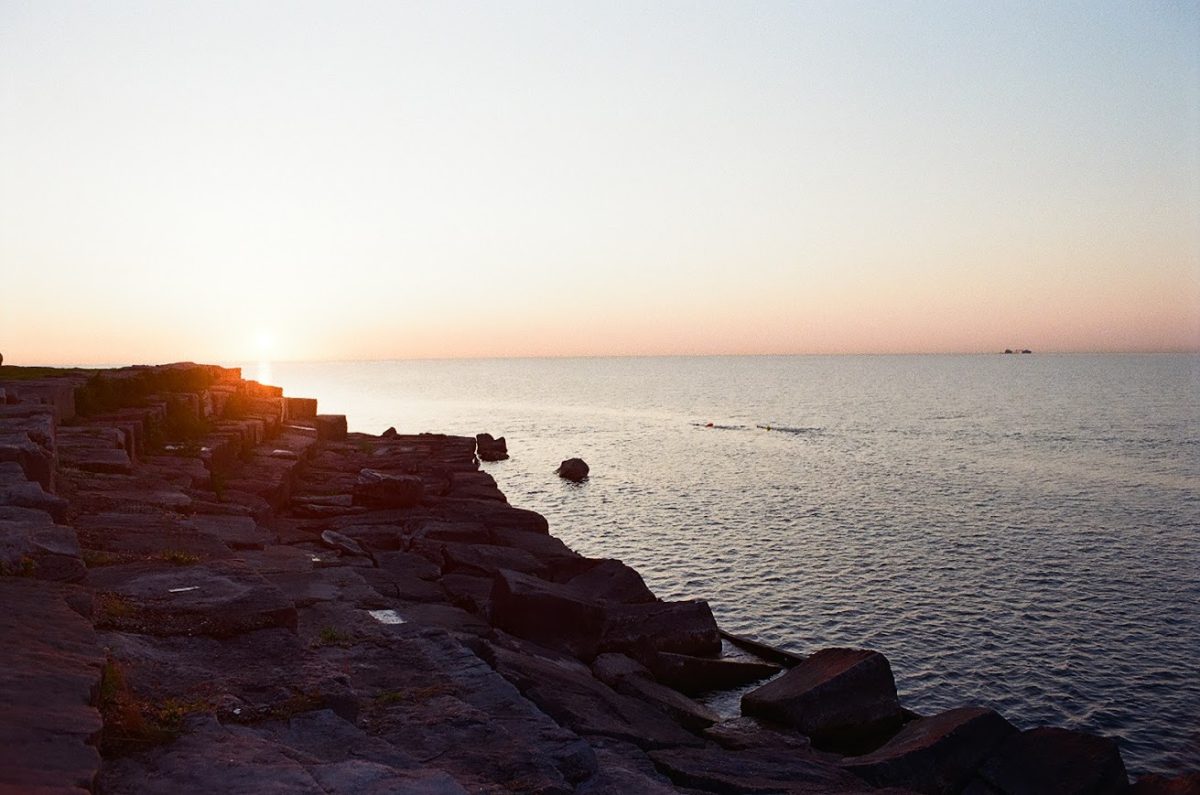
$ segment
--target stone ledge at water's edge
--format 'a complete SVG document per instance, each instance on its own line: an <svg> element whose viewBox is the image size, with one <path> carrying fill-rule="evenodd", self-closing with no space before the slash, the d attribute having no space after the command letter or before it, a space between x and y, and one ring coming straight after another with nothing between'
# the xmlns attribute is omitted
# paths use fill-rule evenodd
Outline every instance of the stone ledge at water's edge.
<svg viewBox="0 0 1200 795"><path fill-rule="evenodd" d="M829 648L799 659L721 633L706 601L663 602L620 560L583 558L549 533L544 517L512 506L479 464L477 438L386 432L382 437L348 432L345 416L317 414L317 403L241 377L239 370L188 363L94 371L0 368L0 707L0 793L771 793L1115 793L1131 789L1116 745L1108 739L1048 727L1021 731L991 710L967 707L923 718L901 707L888 660L874 651ZM1147 779L1133 789L1143 793L1195 791L1196 779ZM711 706L720 690L742 693L742 715L720 715ZM489 436L488 459L501 455Z"/></svg>

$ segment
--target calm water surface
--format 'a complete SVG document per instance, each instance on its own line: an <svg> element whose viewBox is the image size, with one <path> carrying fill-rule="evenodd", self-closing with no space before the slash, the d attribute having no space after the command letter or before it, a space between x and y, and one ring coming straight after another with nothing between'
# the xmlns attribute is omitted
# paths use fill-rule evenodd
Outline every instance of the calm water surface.
<svg viewBox="0 0 1200 795"><path fill-rule="evenodd" d="M348 414L351 430L377 433L394 424L400 431L506 435L512 460L486 465L513 504L545 513L554 533L583 554L621 558L638 569L660 597L707 597L722 626L802 653L833 645L869 646L889 656L906 706L927 713L968 702L994 706L1021 727L1052 723L1117 736L1131 772L1169 771L1200 766L1200 356L992 355L974 356L630 358L275 364L269 378L292 394L318 397L324 412ZM558 480L552 470L570 455L587 459L593 476L581 486Z"/></svg>

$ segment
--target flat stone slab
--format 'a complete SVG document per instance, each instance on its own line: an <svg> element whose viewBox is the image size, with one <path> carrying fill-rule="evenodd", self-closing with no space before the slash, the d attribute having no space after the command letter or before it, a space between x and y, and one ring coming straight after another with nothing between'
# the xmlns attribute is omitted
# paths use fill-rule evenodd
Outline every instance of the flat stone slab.
<svg viewBox="0 0 1200 795"><path fill-rule="evenodd" d="M122 513L107 512L80 516L76 519L75 524L80 543L85 549L110 553L119 559L154 558L165 561L194 562L201 560L227 558L232 556L231 548L219 538L178 517L156 513Z"/></svg>
<svg viewBox="0 0 1200 795"><path fill-rule="evenodd" d="M866 793L871 789L860 779L827 762L797 754L781 754L772 749L752 749L735 751L719 748L676 748L649 752L650 756L659 769L678 785L720 793L824 793L845 792Z"/></svg>
<svg viewBox="0 0 1200 795"><path fill-rule="evenodd" d="M750 684L773 676L781 671L781 667L776 664L734 659L700 657L669 653L659 653L648 662L658 680L687 694L695 695L709 691L731 689Z"/></svg>
<svg viewBox="0 0 1200 795"><path fill-rule="evenodd" d="M0 575L32 577L63 582L76 582L82 580L86 575L76 534L72 528L56 524L46 512L32 509L0 506Z"/></svg>
<svg viewBox="0 0 1200 795"><path fill-rule="evenodd" d="M5 706L0 712L0 792L67 792L90 788L100 765L100 756L95 746L102 724L98 711L91 704L100 681L105 657L89 621L69 605L86 603L89 597L81 588L53 583L5 577L0 579L0 639L0 703Z"/></svg>
<svg viewBox="0 0 1200 795"><path fill-rule="evenodd" d="M282 592L238 561L214 561L195 565L165 566L161 564L133 564L104 567L91 571L88 584L98 593L97 626L158 635L190 634L224 637L269 627L296 627L296 607Z"/></svg>

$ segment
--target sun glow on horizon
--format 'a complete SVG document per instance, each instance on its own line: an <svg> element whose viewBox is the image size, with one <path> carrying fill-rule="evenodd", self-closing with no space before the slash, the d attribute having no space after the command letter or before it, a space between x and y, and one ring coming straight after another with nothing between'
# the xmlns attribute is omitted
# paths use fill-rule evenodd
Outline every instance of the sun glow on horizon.
<svg viewBox="0 0 1200 795"><path fill-rule="evenodd" d="M1195 47L1196 5L938 4L919 14L909 5L775 2L694 5L607 3L473 5L469 14L452 4L300 5L281 16L269 3L67 4L0 4L0 282L0 352L13 364L707 354L993 352L1020 342L1037 351L1200 351L1200 52Z"/></svg>

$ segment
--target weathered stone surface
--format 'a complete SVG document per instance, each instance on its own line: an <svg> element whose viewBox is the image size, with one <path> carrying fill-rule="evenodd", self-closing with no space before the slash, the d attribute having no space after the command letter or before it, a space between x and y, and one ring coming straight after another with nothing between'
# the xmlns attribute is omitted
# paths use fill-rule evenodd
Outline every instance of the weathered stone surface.
<svg viewBox="0 0 1200 795"><path fill-rule="evenodd" d="M272 538L272 533L260 527L251 517L201 515L185 519L180 522L181 526L218 539L233 550L243 550L262 549Z"/></svg>
<svg viewBox="0 0 1200 795"><path fill-rule="evenodd" d="M770 749L750 749L738 751L710 747L706 748L675 748L650 752L650 757L660 769L677 784L718 793L765 793L864 792L868 789L861 780L829 763L799 754L781 755Z"/></svg>
<svg viewBox="0 0 1200 795"><path fill-rule="evenodd" d="M392 508L404 508L416 506L422 501L424 494L424 485L421 478L409 475L386 473L371 469L364 469L360 471L354 491L355 502L373 507Z"/></svg>
<svg viewBox="0 0 1200 795"><path fill-rule="evenodd" d="M441 630L421 629L408 624L391 628L392 641L379 640L338 651L347 658L353 687L368 698L371 706L362 720L372 727L372 733L419 760L426 760L454 776L468 791L494 793L516 790L532 792L566 793L596 772L596 760L591 748L576 735L556 724L475 654Z"/></svg>
<svg viewBox="0 0 1200 795"><path fill-rule="evenodd" d="M369 558L371 556L355 540L333 530L326 530L321 533L320 539L325 546L338 552L343 555Z"/></svg>
<svg viewBox="0 0 1200 795"><path fill-rule="evenodd" d="M296 608L281 592L243 564L235 561L215 561L191 566L165 567L161 564L147 563L112 566L91 570L88 584L101 596L97 626L163 635L194 634L222 637L269 627L296 627Z"/></svg>
<svg viewBox="0 0 1200 795"><path fill-rule="evenodd" d="M742 699L742 713L772 720L794 727L811 738L815 745L845 752L864 752L876 746L901 724L902 714L890 665L884 656L874 651L836 648L819 651L781 677L746 694Z"/></svg>
<svg viewBox="0 0 1200 795"><path fill-rule="evenodd" d="M671 653L660 653L649 658L647 662L658 680L684 693L695 694L716 690L732 689L771 677L782 670L780 666L769 663L723 658L707 658Z"/></svg>
<svg viewBox="0 0 1200 795"><path fill-rule="evenodd" d="M523 550L509 547L486 544L464 544L449 542L423 541L415 541L409 549L420 554L440 554L443 570L447 572L460 572L480 574L490 577L503 570L516 571L525 574L537 574L543 572L545 567L535 556Z"/></svg>
<svg viewBox="0 0 1200 795"><path fill-rule="evenodd" d="M589 565L586 570L568 580L568 584L581 595L599 602L623 603L627 604L655 602L656 598L646 585L640 574L620 561L613 559L600 559Z"/></svg>
<svg viewBox="0 0 1200 795"><path fill-rule="evenodd" d="M720 634L707 602L700 600L675 602L661 602L606 606L602 650L626 652L639 657L655 652L671 652L701 655L720 653L721 645Z"/></svg>
<svg viewBox="0 0 1200 795"><path fill-rule="evenodd" d="M100 682L104 655L89 621L70 606L86 593L77 587L27 579L0 577L0 639L0 703L5 707L0 713L0 792L65 792L88 789L101 764L95 745L103 722L91 702Z"/></svg>
<svg viewBox="0 0 1200 795"><path fill-rule="evenodd" d="M555 471L561 478L575 482L580 482L588 477L590 469L586 462L579 458L571 458L561 462L560 466Z"/></svg>
<svg viewBox="0 0 1200 795"><path fill-rule="evenodd" d="M975 777L964 792L970 795L1101 795L1114 795L1128 791L1128 777L1116 743L1108 738L1057 728L1035 728L1011 736L981 765Z"/></svg>
<svg viewBox="0 0 1200 795"><path fill-rule="evenodd" d="M593 740L592 746L595 750L598 766L597 772L576 790L577 795L668 795L674 795L679 792L666 777L659 773L647 755L635 746L615 741Z"/></svg>
<svg viewBox="0 0 1200 795"><path fill-rule="evenodd" d="M800 753L812 755L811 744L808 738L787 727L750 717L743 716L724 720L706 729L703 735L724 748L732 750L761 749L773 749L781 755ZM831 754L828 761L833 762L842 758Z"/></svg>
<svg viewBox="0 0 1200 795"><path fill-rule="evenodd" d="M499 673L514 684L523 694L559 723L582 735L598 735L631 742L645 749L702 744L700 740L662 713L639 700L618 693L595 678L586 666L562 656L541 656L490 644L485 655Z"/></svg>
<svg viewBox="0 0 1200 795"><path fill-rule="evenodd" d="M507 503L507 499L498 487L491 475L485 472L454 472L450 474L448 494L458 498L492 500Z"/></svg>
<svg viewBox="0 0 1200 795"><path fill-rule="evenodd" d="M113 631L100 633L100 641L123 671L126 684L140 698L155 704L170 699L193 706L193 711L215 711L226 720L257 721L306 709L333 709L348 719L354 718L359 708L339 666L318 656L291 629L271 628L223 638L184 635L160 636Z"/></svg>
<svg viewBox="0 0 1200 795"><path fill-rule="evenodd" d="M200 560L228 558L232 556L230 548L216 536L192 526L186 526L182 518L154 513L102 513L78 517L75 523L80 544L84 549L114 554L118 559L153 558L168 562L196 562Z"/></svg>
<svg viewBox="0 0 1200 795"><path fill-rule="evenodd" d="M494 531L498 529L507 529L522 530L545 534L549 532L547 520L539 514L532 511L513 507L495 500L481 500L452 498L443 500L431 508L432 516L448 521L481 522Z"/></svg>
<svg viewBox="0 0 1200 795"><path fill-rule="evenodd" d="M22 467L15 461L0 462L0 506L10 506L40 510L50 514L56 521L62 521L65 517L68 504L64 498L47 492L41 484L33 480L28 480Z"/></svg>
<svg viewBox="0 0 1200 795"><path fill-rule="evenodd" d="M963 707L909 722L886 744L869 754L845 759L842 766L871 783L880 786L903 786L928 795L943 795L961 791L981 763L1004 740L1017 730L994 710L977 707Z"/></svg>
<svg viewBox="0 0 1200 795"><path fill-rule="evenodd" d="M492 623L508 632L553 648L565 650L578 657L591 658L597 653L605 625L605 611L600 605L583 598L566 586L547 582L531 576L511 571L501 571L496 575L492 597Z"/></svg>
<svg viewBox="0 0 1200 795"><path fill-rule="evenodd" d="M598 656L591 665L594 676L618 692L633 697L653 706L666 714L682 726L693 731L699 731L717 722L720 718L717 713L674 690L655 681L649 670L630 658L620 654L607 653Z"/></svg>
<svg viewBox="0 0 1200 795"><path fill-rule="evenodd" d="M286 412L287 418L291 420L306 419L314 419L317 415L318 400L310 398L285 397Z"/></svg>
<svg viewBox="0 0 1200 795"><path fill-rule="evenodd" d="M313 417L317 431L317 440L332 441L345 441L347 437L347 424L345 415L322 415L318 414Z"/></svg>
<svg viewBox="0 0 1200 795"><path fill-rule="evenodd" d="M24 576L63 582L76 582L83 579L86 574L75 532L72 528L55 524L46 512L31 509L5 506L0 508L0 576Z"/></svg>

